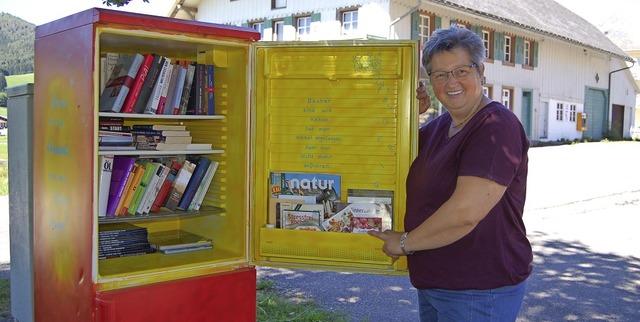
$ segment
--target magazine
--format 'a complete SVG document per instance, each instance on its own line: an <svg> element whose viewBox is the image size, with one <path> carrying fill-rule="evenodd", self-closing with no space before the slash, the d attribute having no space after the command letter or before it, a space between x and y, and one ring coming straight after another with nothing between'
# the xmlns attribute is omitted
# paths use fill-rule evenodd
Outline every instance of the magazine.
<svg viewBox="0 0 640 322"><path fill-rule="evenodd" d="M273 198L302 200L304 203L315 204L321 204L325 207L324 211L325 215L333 215L336 211L335 202L340 201L341 185L341 176L336 174L300 173L276 172L272 172L270 176L270 193Z"/></svg>

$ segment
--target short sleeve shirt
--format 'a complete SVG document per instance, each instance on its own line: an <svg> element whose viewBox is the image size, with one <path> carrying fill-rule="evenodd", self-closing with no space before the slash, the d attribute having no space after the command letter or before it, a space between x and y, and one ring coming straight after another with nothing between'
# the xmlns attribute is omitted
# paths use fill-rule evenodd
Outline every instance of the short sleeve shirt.
<svg viewBox="0 0 640 322"><path fill-rule="evenodd" d="M451 120L450 114L443 114L420 129L418 156L411 165L407 180L407 211L405 217L405 231L412 231L436 211L455 191L458 176L473 176L488 179L507 187L504 195L483 220L468 234L452 244L432 250L419 251L407 258L412 285L418 289L438 288L455 290L468 289L491 289L520 283L530 275L532 268L532 252L522 217L525 203L529 142L519 120L511 111L499 103L492 102L477 112L461 130L452 137L448 136Z"/></svg>

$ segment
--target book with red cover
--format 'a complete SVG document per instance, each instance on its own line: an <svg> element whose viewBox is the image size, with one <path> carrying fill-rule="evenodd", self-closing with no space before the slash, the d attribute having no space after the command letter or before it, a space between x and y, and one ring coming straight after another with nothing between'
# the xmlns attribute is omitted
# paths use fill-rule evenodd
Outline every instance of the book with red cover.
<svg viewBox="0 0 640 322"><path fill-rule="evenodd" d="M146 79L145 80L139 96L135 103L133 113L142 114L150 97L156 82L159 76L161 68L164 62L165 58L162 56L153 53L154 59L150 68Z"/></svg>
<svg viewBox="0 0 640 322"><path fill-rule="evenodd" d="M196 167L186 187L182 197L178 203L177 208L181 210L188 210L190 204L195 195L198 188L205 175L207 170L211 163L211 160L204 156L193 156L189 158L191 158L192 162L196 164Z"/></svg>
<svg viewBox="0 0 640 322"><path fill-rule="evenodd" d="M172 211L176 210L179 202L181 199L186 189L186 187L192 176L194 171L196 168L196 164L188 160L184 160L181 168L176 177L167 197L164 207Z"/></svg>
<svg viewBox="0 0 640 322"><path fill-rule="evenodd" d="M144 83L147 78L151 66L155 58L153 54L146 54L134 81L134 82L120 112L123 113L133 113L135 105L141 93Z"/></svg>
<svg viewBox="0 0 640 322"><path fill-rule="evenodd" d="M133 85L137 73L145 57L138 53L134 54L121 55L117 65L115 67L112 75L101 95L99 101L99 110L102 112L110 112L119 113L128 94Z"/></svg>
<svg viewBox="0 0 640 322"><path fill-rule="evenodd" d="M116 215L115 214L116 209L121 197L128 177L135 163L135 158L124 156L115 156L114 159L108 198L106 214L110 216Z"/></svg>
<svg viewBox="0 0 640 322"><path fill-rule="evenodd" d="M182 166L181 162L173 161L170 166L170 171L163 183L158 192L151 208L150 212L158 212L163 205L176 177Z"/></svg>

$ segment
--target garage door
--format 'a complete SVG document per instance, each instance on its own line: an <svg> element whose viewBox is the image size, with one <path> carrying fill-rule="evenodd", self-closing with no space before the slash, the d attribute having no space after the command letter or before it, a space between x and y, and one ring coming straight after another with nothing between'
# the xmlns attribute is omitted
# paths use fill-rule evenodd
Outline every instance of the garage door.
<svg viewBox="0 0 640 322"><path fill-rule="evenodd" d="M584 108L588 118L587 121L587 130L583 134L583 138L591 138L597 140L602 139L606 126L605 127L606 99L606 93L604 90L592 89L587 89Z"/></svg>

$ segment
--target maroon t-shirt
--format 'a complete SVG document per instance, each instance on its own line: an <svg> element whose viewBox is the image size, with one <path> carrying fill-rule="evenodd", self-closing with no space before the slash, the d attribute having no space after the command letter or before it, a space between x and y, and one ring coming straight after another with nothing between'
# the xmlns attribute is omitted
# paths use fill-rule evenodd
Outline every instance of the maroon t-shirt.
<svg viewBox="0 0 640 322"><path fill-rule="evenodd" d="M532 268L532 252L522 218L526 195L529 142L520 122L514 114L500 103L492 102L477 112L457 134L449 139L448 134L451 122L450 114L445 113L420 129L419 138L419 152L410 169L407 180L407 212L405 218L405 230L411 232L448 200L455 189L458 176L472 176L489 179L508 188L498 203L470 233L452 244L432 250L419 251L407 257L412 285L418 289L438 288L455 290L466 289L491 289L520 283L530 275Z"/></svg>

